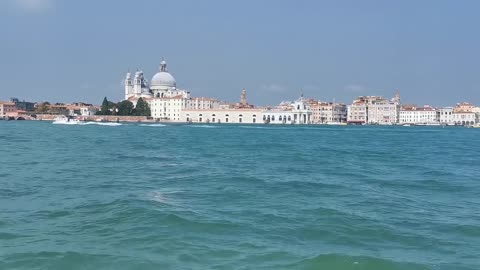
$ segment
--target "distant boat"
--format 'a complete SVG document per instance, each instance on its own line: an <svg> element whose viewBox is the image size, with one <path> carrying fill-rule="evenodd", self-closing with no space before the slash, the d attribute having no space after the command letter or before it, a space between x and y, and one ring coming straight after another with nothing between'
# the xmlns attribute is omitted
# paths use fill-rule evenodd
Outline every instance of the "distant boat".
<svg viewBox="0 0 480 270"><path fill-rule="evenodd" d="M64 116L60 116L55 118L53 124L78 124L81 122L77 119L72 118L70 117Z"/></svg>
<svg viewBox="0 0 480 270"><path fill-rule="evenodd" d="M408 124L403 124L404 127L410 127L412 125Z"/></svg>
<svg viewBox="0 0 480 270"><path fill-rule="evenodd" d="M326 125L348 125L346 123L336 122L327 122Z"/></svg>

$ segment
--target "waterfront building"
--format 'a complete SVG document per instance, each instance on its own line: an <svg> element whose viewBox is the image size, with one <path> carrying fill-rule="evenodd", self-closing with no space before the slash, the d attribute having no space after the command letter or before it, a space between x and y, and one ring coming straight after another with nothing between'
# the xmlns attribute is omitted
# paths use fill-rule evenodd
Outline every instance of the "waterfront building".
<svg viewBox="0 0 480 270"><path fill-rule="evenodd" d="M347 107L347 122L354 124L371 124L390 125L398 123L398 120L400 108L400 95L397 93L393 99L389 100L385 99L380 96L361 96L354 100L352 104Z"/></svg>
<svg viewBox="0 0 480 270"><path fill-rule="evenodd" d="M264 123L275 124L312 124L312 111L310 107L309 102L304 98L302 94L300 98L295 101L291 103L282 103L274 109L268 109L263 111L262 115L262 119Z"/></svg>
<svg viewBox="0 0 480 270"><path fill-rule="evenodd" d="M474 125L478 121L477 114L475 111L475 107L471 108L469 107L458 106L454 107L446 107L439 109L439 122L444 125L467 125L465 126Z"/></svg>
<svg viewBox="0 0 480 270"><path fill-rule="evenodd" d="M400 107L399 122L401 124L438 124L440 121L439 116L440 118L440 112L434 108L427 105L422 107L418 107L414 105L405 105Z"/></svg>
<svg viewBox="0 0 480 270"><path fill-rule="evenodd" d="M5 118L3 117L8 117L15 116L18 114L18 110L15 104L15 103L12 102L0 101L0 117Z"/></svg>
<svg viewBox="0 0 480 270"><path fill-rule="evenodd" d="M182 111L189 109L217 109L220 103L215 99L200 97L196 98L192 98L189 91L178 89L175 78L168 72L166 60L161 60L159 72L154 75L149 84L145 77L143 71L137 71L132 80L131 72L127 73L125 80L125 99L131 101L135 107L139 97L149 104L152 118L159 120L166 120L176 122L182 122Z"/></svg>
<svg viewBox="0 0 480 270"><path fill-rule="evenodd" d="M453 107L445 107L438 109L439 119L440 124L445 125L455 125L455 123L453 113L454 110Z"/></svg>
<svg viewBox="0 0 480 270"><path fill-rule="evenodd" d="M30 102L24 101L26 100L21 101L17 98L11 98L10 101L15 104L16 108L21 111L34 111L35 109L35 104L34 102Z"/></svg>
<svg viewBox="0 0 480 270"><path fill-rule="evenodd" d="M218 107L213 109L188 109L182 110L181 115L181 122L196 123L229 123L238 124L242 123L247 124L256 124L263 123L262 119L262 115L263 109L247 108L220 108Z"/></svg>
<svg viewBox="0 0 480 270"><path fill-rule="evenodd" d="M206 98L192 98L189 106L182 110L180 121L182 122L197 123L230 123L237 124L241 123L248 124L252 124L263 123L262 116L263 109L257 109L247 103L247 93L245 89L243 89L240 98L240 102L236 103L224 103L220 104L217 100Z"/></svg>
<svg viewBox="0 0 480 270"><path fill-rule="evenodd" d="M340 123L345 123L347 120L347 105L340 103L329 102L325 102L314 100L309 100L309 105L312 112L312 124L317 124Z"/></svg>
<svg viewBox="0 0 480 270"><path fill-rule="evenodd" d="M457 103L456 105L453 109L452 118L453 116L453 122L457 125L463 125L468 126L473 125L476 123L477 119L476 108L473 104L467 102Z"/></svg>
<svg viewBox="0 0 480 270"><path fill-rule="evenodd" d="M455 125L459 125L470 126L475 124L476 122L476 114L473 112L453 112L452 117L453 115L453 120L455 124Z"/></svg>
<svg viewBox="0 0 480 270"><path fill-rule="evenodd" d="M480 107L475 107L473 110L474 114L475 112L476 118L476 123L480 123Z"/></svg>
<svg viewBox="0 0 480 270"><path fill-rule="evenodd" d="M356 99L352 104L347 106L347 123L354 124L363 124L367 123L367 105L365 101L360 99Z"/></svg>
<svg viewBox="0 0 480 270"><path fill-rule="evenodd" d="M66 107L67 111L68 109L68 114L72 116L92 116L96 114L100 109L100 107L85 103L82 102L69 104Z"/></svg>

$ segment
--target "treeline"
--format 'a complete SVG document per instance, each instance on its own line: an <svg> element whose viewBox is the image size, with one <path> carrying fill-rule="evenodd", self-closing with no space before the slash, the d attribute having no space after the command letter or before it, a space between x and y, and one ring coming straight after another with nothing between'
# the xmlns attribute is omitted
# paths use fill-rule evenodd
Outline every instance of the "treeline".
<svg viewBox="0 0 480 270"><path fill-rule="evenodd" d="M135 107L133 103L127 100L116 103L109 101L106 96L102 103L100 111L97 112L96 115L108 115L131 116L151 116L151 111L149 106L147 102L146 102L141 98L139 98Z"/></svg>

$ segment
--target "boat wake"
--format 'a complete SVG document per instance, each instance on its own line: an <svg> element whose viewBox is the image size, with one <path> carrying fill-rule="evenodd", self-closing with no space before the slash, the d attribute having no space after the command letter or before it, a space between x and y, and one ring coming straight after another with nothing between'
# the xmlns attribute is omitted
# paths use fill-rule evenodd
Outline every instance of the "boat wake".
<svg viewBox="0 0 480 270"><path fill-rule="evenodd" d="M124 124L120 123L104 122L85 122L73 120L57 120L52 123L53 124L59 125L57 124L64 125L91 125L110 126L120 126Z"/></svg>
<svg viewBox="0 0 480 270"><path fill-rule="evenodd" d="M138 126L151 127L164 127L167 125L161 124L141 124Z"/></svg>
<svg viewBox="0 0 480 270"><path fill-rule="evenodd" d="M58 125L60 124L61 125L77 125L79 124L75 121L59 120L57 120L52 123Z"/></svg>
<svg viewBox="0 0 480 270"><path fill-rule="evenodd" d="M207 125L188 125L189 127L204 128L218 128L217 126Z"/></svg>

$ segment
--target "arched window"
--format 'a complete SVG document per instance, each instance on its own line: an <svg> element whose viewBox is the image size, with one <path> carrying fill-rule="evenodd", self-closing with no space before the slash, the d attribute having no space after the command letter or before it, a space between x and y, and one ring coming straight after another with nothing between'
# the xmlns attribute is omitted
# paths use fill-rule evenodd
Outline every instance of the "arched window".
<svg viewBox="0 0 480 270"><path fill-rule="evenodd" d="M288 119L288 121L291 121L291 116L289 114Z"/></svg>
<svg viewBox="0 0 480 270"><path fill-rule="evenodd" d="M273 114L271 120L274 121L275 121L275 116Z"/></svg>
<svg viewBox="0 0 480 270"><path fill-rule="evenodd" d="M279 121L282 121L282 116L280 114L279 119Z"/></svg>

